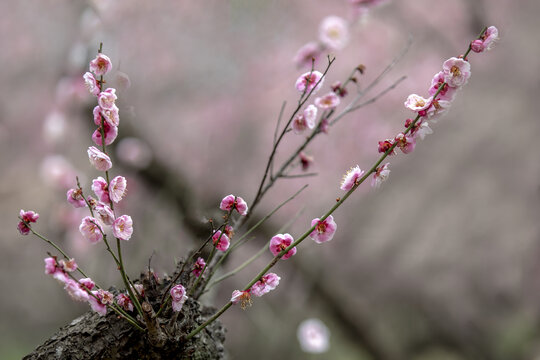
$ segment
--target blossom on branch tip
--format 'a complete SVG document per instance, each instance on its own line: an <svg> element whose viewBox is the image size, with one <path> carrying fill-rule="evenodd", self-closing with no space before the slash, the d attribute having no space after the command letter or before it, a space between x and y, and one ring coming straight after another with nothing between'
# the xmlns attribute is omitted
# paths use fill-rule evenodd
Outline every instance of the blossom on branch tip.
<svg viewBox="0 0 540 360"><path fill-rule="evenodd" d="M129 215L122 215L115 220L112 225L112 230L115 237L121 240L125 240L126 241L130 239L133 233L133 221Z"/></svg>
<svg viewBox="0 0 540 360"><path fill-rule="evenodd" d="M315 227L314 231L309 235L312 240L319 244L332 240L333 237L337 229L337 225L334 220L332 215L329 215L326 219L321 221L318 217L312 220L311 224L312 228L314 225Z"/></svg>
<svg viewBox="0 0 540 360"><path fill-rule="evenodd" d="M199 257L196 261L193 266L192 273L197 277L199 277L201 274L206 264L203 258L201 257Z"/></svg>
<svg viewBox="0 0 540 360"><path fill-rule="evenodd" d="M251 294L250 296L249 290L247 291L234 290L232 294L231 299L232 304L237 304L239 301L242 309L245 310L247 307L252 305Z"/></svg>
<svg viewBox="0 0 540 360"><path fill-rule="evenodd" d="M34 223L38 220L39 216L39 214L33 211L25 211L21 209L19 214L20 220L17 227L19 231L22 235L28 235L30 232L30 228L28 224L30 223Z"/></svg>
<svg viewBox="0 0 540 360"><path fill-rule="evenodd" d="M314 94L321 88L324 81L323 74L318 71L311 71L303 74L299 77L296 81L295 87L299 92L309 94L313 90L312 94Z"/></svg>
<svg viewBox="0 0 540 360"><path fill-rule="evenodd" d="M494 26L489 26L486 30L480 39L474 40L471 44L471 50L477 53L481 53L482 52L491 50L499 39L498 36L498 29Z"/></svg>
<svg viewBox="0 0 540 360"><path fill-rule="evenodd" d="M96 57L96 58L91 61L89 67L90 71L99 76L102 76L112 69L112 63L109 57L101 53L99 53Z"/></svg>
<svg viewBox="0 0 540 360"><path fill-rule="evenodd" d="M229 248L230 242L230 240L227 235L220 230L216 230L218 231L215 231L212 237L213 243L216 249L221 251L225 251Z"/></svg>
<svg viewBox="0 0 540 360"><path fill-rule="evenodd" d="M101 227L98 222L98 220L89 216L83 218L81 223L79 227L79 230L84 237L92 243L96 243L102 240L103 236L103 231Z"/></svg>
<svg viewBox="0 0 540 360"><path fill-rule="evenodd" d="M73 207L78 208L85 207L86 203L82 195L82 190L80 189L71 189L66 192L67 200Z"/></svg>
<svg viewBox="0 0 540 360"><path fill-rule="evenodd" d="M445 81L450 87L459 88L464 85L465 85L471 74L471 68L469 62L459 58L453 57L443 62L443 72L445 77Z"/></svg>
<svg viewBox="0 0 540 360"><path fill-rule="evenodd" d="M316 106L324 110L329 109L333 109L337 107L340 103L340 98L333 92L331 92L321 97L317 97L314 102Z"/></svg>
<svg viewBox="0 0 540 360"><path fill-rule="evenodd" d="M274 256L277 256L280 252L284 250L291 245L294 241L293 237L290 234L286 233L284 234L278 234L271 238L269 245L269 249ZM295 255L297 250L295 246L283 255L282 258L284 260L288 259L294 255Z"/></svg>
<svg viewBox="0 0 540 360"><path fill-rule="evenodd" d="M227 211L231 211L234 209L236 209L240 215L244 216L246 215L248 210L248 206L246 202L240 197L237 197L231 194L223 198L220 204L220 209L223 210Z"/></svg>
<svg viewBox="0 0 540 360"><path fill-rule="evenodd" d="M99 201L103 203L108 203L111 201L110 200L107 181L102 177L101 176L91 181L93 182L92 183L91 187L93 191L98 198Z"/></svg>
<svg viewBox="0 0 540 360"><path fill-rule="evenodd" d="M251 293L255 296L259 297L275 289L278 285L281 278L274 273L269 273L265 275L251 287Z"/></svg>
<svg viewBox="0 0 540 360"><path fill-rule="evenodd" d="M188 298L186 294L185 293L185 289L182 285L178 284L171 288L170 292L172 303L172 307L173 311L178 312L180 311L184 303L187 299Z"/></svg>
<svg viewBox="0 0 540 360"><path fill-rule="evenodd" d="M388 169L389 163L385 163L384 165L377 167L376 171L373 174L373 176L371 182L371 186L375 188L379 188L382 183L382 182L386 181L390 173L390 170Z"/></svg>
<svg viewBox="0 0 540 360"><path fill-rule="evenodd" d="M109 194L110 199L114 202L117 203L124 197L127 191L127 182L124 176L117 176L111 180L108 188Z"/></svg>
<svg viewBox="0 0 540 360"><path fill-rule="evenodd" d="M109 88L104 91L100 92L98 95L98 104L102 110L111 110L115 106L115 102L117 98L116 93L116 89L112 88Z"/></svg>
<svg viewBox="0 0 540 360"><path fill-rule="evenodd" d="M88 154L90 163L98 170L101 171L105 171L109 170L112 166L112 163L109 156L93 146L88 148Z"/></svg>
<svg viewBox="0 0 540 360"><path fill-rule="evenodd" d="M322 43L326 46L331 49L339 50L344 48L347 44L349 40L349 31L347 21L337 16L329 16L324 18L320 25L319 30L319 38Z"/></svg>
<svg viewBox="0 0 540 360"><path fill-rule="evenodd" d="M83 75L84 83L85 81L85 86L89 92L93 95L97 96L100 92L100 88L98 83L93 74L89 72L87 72Z"/></svg>
<svg viewBox="0 0 540 360"><path fill-rule="evenodd" d="M343 177L340 188L342 190L348 191L353 188L364 173L364 171L360 169L358 165L354 167L351 167Z"/></svg>

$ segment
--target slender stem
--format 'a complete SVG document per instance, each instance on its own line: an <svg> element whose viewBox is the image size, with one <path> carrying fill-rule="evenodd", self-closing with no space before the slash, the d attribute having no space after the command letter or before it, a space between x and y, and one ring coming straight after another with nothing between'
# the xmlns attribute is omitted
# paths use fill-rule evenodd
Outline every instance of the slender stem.
<svg viewBox="0 0 540 360"><path fill-rule="evenodd" d="M137 297L135 295L133 291L133 289L126 275L125 270L123 265L121 247L120 243L120 239L117 238L117 245L119 264L119 270L122 276L123 281L127 291L140 316L143 317L143 313L142 308Z"/></svg>

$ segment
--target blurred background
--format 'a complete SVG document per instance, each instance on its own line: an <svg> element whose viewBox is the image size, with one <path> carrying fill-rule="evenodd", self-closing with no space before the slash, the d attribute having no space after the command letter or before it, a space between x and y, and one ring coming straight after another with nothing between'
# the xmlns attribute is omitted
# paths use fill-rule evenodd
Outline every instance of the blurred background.
<svg viewBox="0 0 540 360"><path fill-rule="evenodd" d="M369 99L404 75L408 78L375 102L345 117L308 147L316 177L279 180L253 215L258 220L306 184L310 186L273 216L260 232L226 262L225 270L231 270L253 255L274 233L287 232L300 237L312 219L324 213L343 192L338 189L342 174L354 164L368 169L378 157L377 142L400 132L409 113L401 104L411 92L426 96L431 79L447 58L461 54L486 24L498 26L501 40L491 52L471 55L472 77L453 103L453 107L412 154L392 157L390 179L377 191L365 183L334 215L339 228L332 242L318 245L309 240L300 245L297 255L274 268L282 280L277 290L256 301L246 312L232 307L221 319L228 330L226 344L230 359L540 359L540 227L539 222L540 154L535 145L540 135L537 108L540 62L539 24L540 3L533 0L387 1L362 14L346 0L322 1L305 0L109 1L0 1L0 53L2 93L0 100L0 226L1 295L0 359L17 359L33 350L59 328L87 310L87 305L73 302L57 282L44 273L43 259L51 249L36 237L21 237L16 230L18 210L36 210L41 216L35 229L63 246L99 284L121 285L121 280L102 245L90 246L77 230L84 213L66 203L65 194L78 174L87 193L92 179L99 175L88 163L86 151L91 142L93 100L81 80L101 41L114 66L106 82L119 90L120 138L117 143L112 174L127 176L129 193L118 209L134 218L135 235L124 247L127 268L134 278L151 261L158 274L171 273L177 261L204 238L205 218L220 219L219 200L230 192L252 202L267 161L280 107L286 100L285 115L290 115L298 97L293 83L305 69L297 68L292 59L301 46L318 38L319 23L329 14L356 21L352 27L346 48L332 52L336 57L321 94L326 93L334 81L344 80L359 63L367 67L358 84L365 89L413 38L408 52L365 99ZM329 349L320 355L303 352L296 336L298 325L307 318L319 318L330 332ZM269 253L204 296L202 301L222 307L234 289L242 287L270 258ZM285 159L305 138L289 133L278 153L278 161Z"/></svg>

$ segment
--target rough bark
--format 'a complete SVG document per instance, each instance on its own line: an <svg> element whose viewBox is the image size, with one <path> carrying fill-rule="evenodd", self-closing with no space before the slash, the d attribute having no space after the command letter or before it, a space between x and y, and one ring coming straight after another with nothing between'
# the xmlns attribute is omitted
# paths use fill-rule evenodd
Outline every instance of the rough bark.
<svg viewBox="0 0 540 360"><path fill-rule="evenodd" d="M113 311L109 311L105 317L93 312L87 312L61 329L33 352L25 357L24 360L45 359L164 359L225 359L225 352L223 344L225 337L225 330L217 320L187 342L185 336L214 313L215 309L203 306L196 300L189 298L183 306L182 311L175 314L169 306L156 319L154 312L158 310L162 295L170 283L170 278L158 283L154 275L141 277L145 289L144 300L147 305L143 306L148 312L147 316L154 318L156 327L161 336L160 341L156 341L156 337L151 336L150 331L141 331L136 329L125 320L119 317ZM186 274L179 279L187 283L190 274ZM113 293L117 293L115 289L111 289Z"/></svg>

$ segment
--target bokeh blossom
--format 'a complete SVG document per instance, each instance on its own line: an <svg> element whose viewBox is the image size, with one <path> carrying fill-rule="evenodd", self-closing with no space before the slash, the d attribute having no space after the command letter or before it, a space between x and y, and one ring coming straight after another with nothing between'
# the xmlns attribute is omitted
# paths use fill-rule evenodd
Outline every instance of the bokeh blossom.
<svg viewBox="0 0 540 360"><path fill-rule="evenodd" d="M326 325L321 320L314 318L303 320L303 322L299 325L297 332L297 337L303 351L310 353L322 353L327 351L329 347L329 341L330 333Z"/></svg>
<svg viewBox="0 0 540 360"><path fill-rule="evenodd" d="M316 106L324 110L329 109L333 109L339 105L340 103L340 98L333 92L331 92L321 97L317 97L314 102Z"/></svg>
<svg viewBox="0 0 540 360"><path fill-rule="evenodd" d="M347 21L337 16L329 16L324 18L320 25L319 30L319 38L322 43L326 46L331 49L339 50L344 48L347 44L349 40L349 33Z"/></svg>

